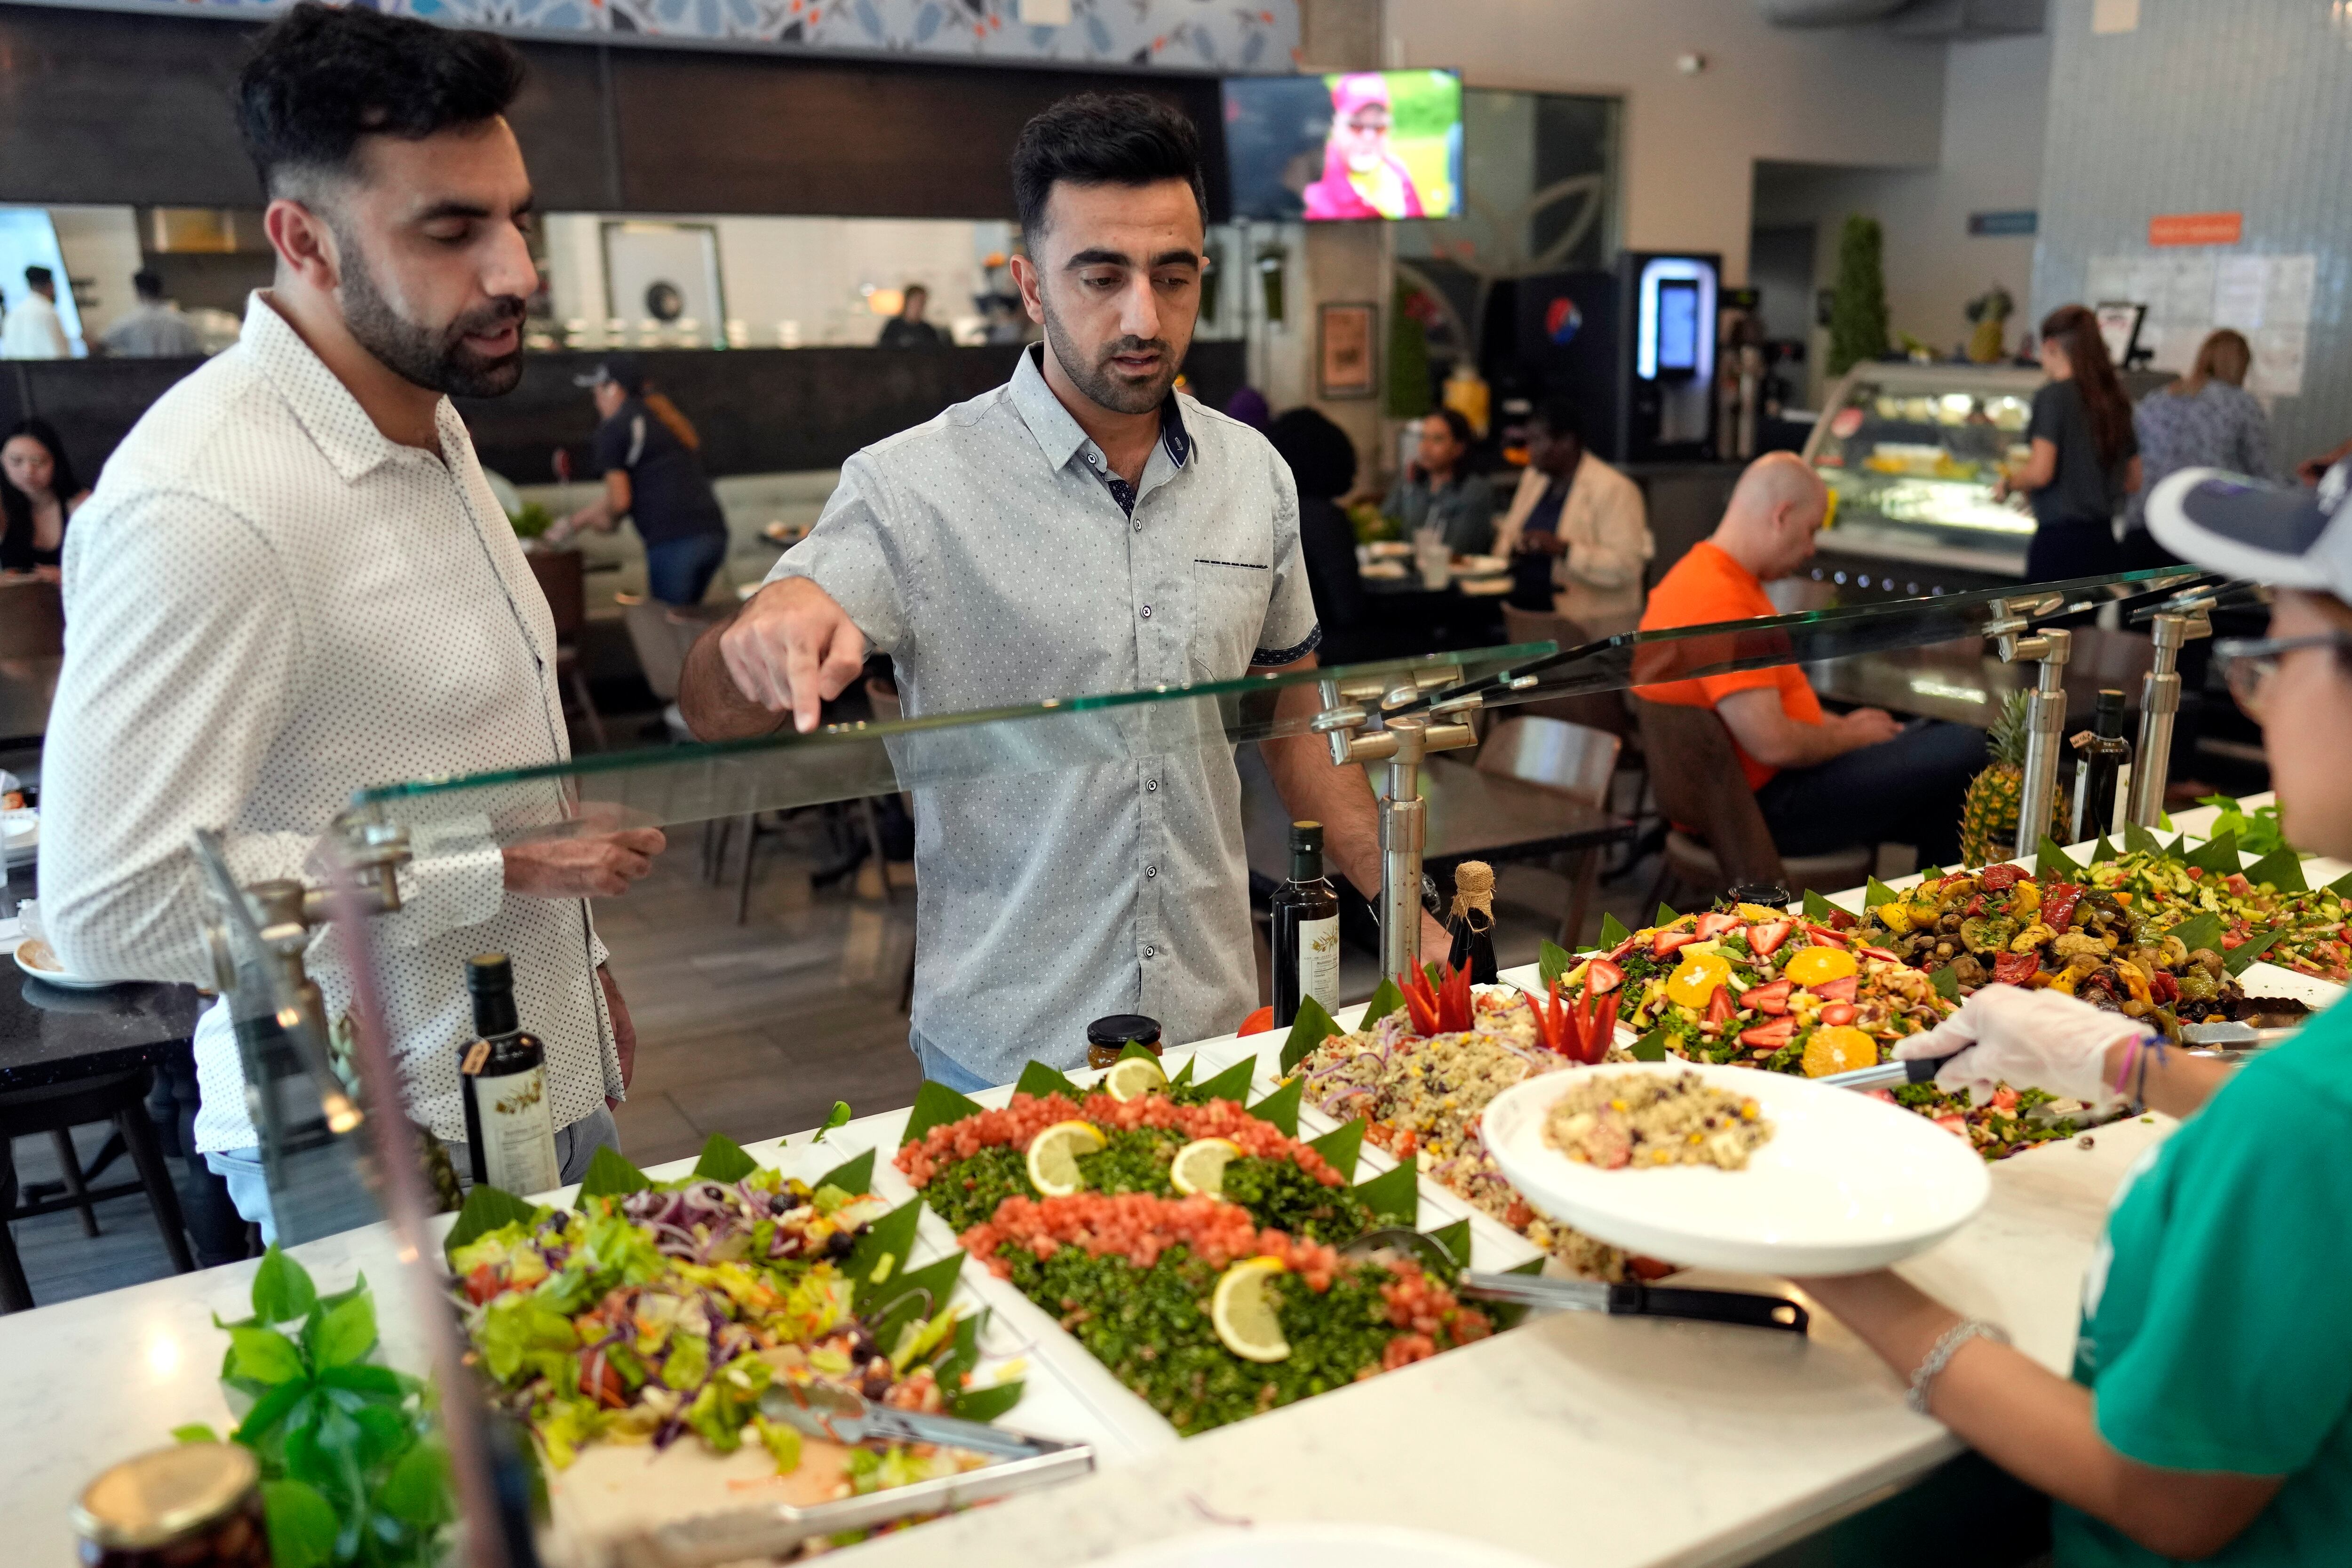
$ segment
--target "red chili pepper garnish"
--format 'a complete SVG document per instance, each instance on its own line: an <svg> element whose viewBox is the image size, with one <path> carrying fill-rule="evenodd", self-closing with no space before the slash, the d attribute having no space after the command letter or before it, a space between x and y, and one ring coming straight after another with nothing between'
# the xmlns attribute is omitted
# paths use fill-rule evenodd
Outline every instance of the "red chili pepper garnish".
<svg viewBox="0 0 2352 1568"><path fill-rule="evenodd" d="M1988 891L2007 890L2026 878L2022 868L2011 864L2000 864L1987 867L1981 874L1980 884Z"/></svg>
<svg viewBox="0 0 2352 1568"><path fill-rule="evenodd" d="M1589 988L1572 1005L1561 1004L1557 979L1549 984L1547 998L1531 998L1538 1046L1587 1066L1603 1060L1611 1043L1623 993L1614 992L1598 1000Z"/></svg>
<svg viewBox="0 0 2352 1568"><path fill-rule="evenodd" d="M2003 952L1995 957L1993 978L1996 983L2013 985L2021 985L2037 973L2040 967L2038 954L2033 952L2018 953Z"/></svg>
<svg viewBox="0 0 2352 1568"><path fill-rule="evenodd" d="M1752 987L1740 997L1743 1005L1761 1014L1777 1016L1787 1013L1792 985L1792 982L1783 979L1766 985Z"/></svg>
<svg viewBox="0 0 2352 1568"><path fill-rule="evenodd" d="M2058 883L2051 886L2045 892L2038 918L2052 928L2063 931L2069 925L2073 913L2088 890L2081 886L2066 883Z"/></svg>
<svg viewBox="0 0 2352 1568"><path fill-rule="evenodd" d="M1433 986L1424 969L1397 977L1404 995L1409 1019L1416 1033L1424 1036L1467 1031L1472 1026L1471 968L1466 963L1457 970L1448 963L1438 965L1444 980Z"/></svg>

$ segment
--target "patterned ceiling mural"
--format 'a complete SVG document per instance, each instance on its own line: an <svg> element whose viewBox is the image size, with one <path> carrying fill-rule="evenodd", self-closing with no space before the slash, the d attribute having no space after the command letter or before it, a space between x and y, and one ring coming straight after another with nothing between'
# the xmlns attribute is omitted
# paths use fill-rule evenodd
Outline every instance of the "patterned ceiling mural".
<svg viewBox="0 0 2352 1568"><path fill-rule="evenodd" d="M768 46L1012 62L1049 61L1199 71L1284 73L1292 70L1300 37L1299 0L379 0L380 8L448 25L483 26L513 33L610 34L751 47ZM179 0L169 13L250 16L284 8L286 0ZM166 9L131 0L63 0L96 9ZM1037 26L1034 17L1067 12L1067 21Z"/></svg>

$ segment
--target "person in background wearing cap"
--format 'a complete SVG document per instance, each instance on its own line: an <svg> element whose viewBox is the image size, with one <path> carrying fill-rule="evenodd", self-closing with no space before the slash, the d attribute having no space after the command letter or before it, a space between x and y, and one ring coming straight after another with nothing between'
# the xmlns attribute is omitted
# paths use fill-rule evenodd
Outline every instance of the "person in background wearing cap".
<svg viewBox="0 0 2352 1568"><path fill-rule="evenodd" d="M698 458L700 438L689 420L662 394L648 391L641 364L634 355L614 354L580 384L589 386L602 421L593 441L593 465L603 478L604 494L549 529L545 542L559 544L583 528L609 533L625 515L632 518L645 544L649 596L667 605L688 606L700 604L729 547L725 515Z"/></svg>
<svg viewBox="0 0 2352 1568"><path fill-rule="evenodd" d="M2166 1047L2157 1031L2054 992L1989 985L1938 1027L1897 1047L1899 1057L1946 1060L1936 1082L1984 1096L1997 1081L2095 1102L2124 1095L2185 1121L2126 1175L2087 1276L2070 1382L1889 1272L1799 1282L1912 1383L1914 1403L2006 1470L2053 1497L2056 1568L2154 1563L2179 1559L2266 1565L2342 1563L2352 1550L2352 1254L2344 1231L2352 1192L2352 1007L2338 1003L2289 1041L2236 1069ZM2259 721L2290 839L2305 851L2352 858L2352 460L2331 468L2314 495L2202 468L2176 472L2151 491L2146 512L2158 543L2189 563L2274 589L2270 637L2219 643L2214 653L2239 703Z"/></svg>
<svg viewBox="0 0 2352 1568"><path fill-rule="evenodd" d="M52 271L44 266L28 266L25 270L26 292L8 309L4 322L0 322L0 359L63 359L72 357L72 347L55 305L56 287Z"/></svg>
<svg viewBox="0 0 2352 1568"><path fill-rule="evenodd" d="M1303 190L1304 216L1310 220L1421 218L1425 212L1409 170L1390 148L1393 108L1386 78L1375 71L1344 75L1333 89L1333 112L1321 177Z"/></svg>

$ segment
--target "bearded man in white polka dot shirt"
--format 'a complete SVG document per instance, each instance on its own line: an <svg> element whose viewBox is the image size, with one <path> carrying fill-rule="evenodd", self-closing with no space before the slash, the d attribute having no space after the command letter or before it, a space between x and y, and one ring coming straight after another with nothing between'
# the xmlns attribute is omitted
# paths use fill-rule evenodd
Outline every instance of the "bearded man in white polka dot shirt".
<svg viewBox="0 0 2352 1568"><path fill-rule="evenodd" d="M538 286L526 239L531 187L504 110L521 85L520 58L504 41L364 10L304 5L266 33L238 87L239 124L266 186L277 279L250 301L241 341L165 394L119 447L70 534L64 567L68 645L45 755L43 914L62 962L79 975L211 983L191 829L219 829L239 880L317 877L311 849L357 788L423 777L557 763L568 758L550 611L446 395L500 395L520 380L524 302ZM465 1138L456 1063L470 1030L464 962L485 950L511 955L520 1017L544 1041L562 1179L577 1180L596 1146L618 1143L608 1103L625 1091L635 1040L584 899L622 892L663 846L652 829L498 845L495 830L562 815L551 785L544 798L500 801L489 819L424 825L398 912L375 923L378 982L412 1116L454 1143ZM226 1009L214 1006L198 1025L196 1142L247 1217L270 1229L271 1215ZM348 1007L352 985L335 942L310 955L331 1019Z"/></svg>
<svg viewBox="0 0 2352 1568"><path fill-rule="evenodd" d="M1312 667L1320 628L1303 566L1293 477L1263 437L1172 390L1198 316L1205 219L1195 132L1179 112L1143 94L1066 99L1026 125L1012 161L1027 253L1013 263L1029 315L1045 329L1006 385L853 456L821 520L732 622L698 640L681 682L681 708L704 739L767 734L791 717L803 731L860 669L868 646L890 654L909 717ZM1141 1011L1175 1044L1234 1028L1257 998L1235 768L1229 746L1158 743L1138 732L1120 760L917 785L918 942L910 1042L928 1077L961 1089L1009 1080L1029 1058L1078 1066L1089 1018ZM1381 874L1374 800L1360 768L1335 768L1319 736L1265 743L1267 766L1292 816L1323 822L1329 862L1360 889L1377 889ZM1428 921L1423 944L1443 952L1444 931Z"/></svg>

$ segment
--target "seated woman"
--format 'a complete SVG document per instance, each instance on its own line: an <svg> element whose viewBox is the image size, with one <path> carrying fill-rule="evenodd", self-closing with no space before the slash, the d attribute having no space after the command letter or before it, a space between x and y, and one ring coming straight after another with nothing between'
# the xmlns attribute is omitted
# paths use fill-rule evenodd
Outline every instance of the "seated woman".
<svg viewBox="0 0 2352 1568"><path fill-rule="evenodd" d="M1353 525L1338 501L1354 488L1359 464L1352 442L1336 424L1310 406L1282 414L1267 429L1268 439L1291 470L1297 489L1301 551L1323 636L1318 657L1327 667L1370 657L1370 602L1359 572Z"/></svg>
<svg viewBox="0 0 2352 1568"><path fill-rule="evenodd" d="M0 574L33 576L53 582L59 581L66 530L71 515L89 499L89 491L79 485L57 432L43 420L27 418L0 438Z"/></svg>
<svg viewBox="0 0 2352 1568"><path fill-rule="evenodd" d="M2336 1005L2288 1042L2238 1069L2168 1048L2158 1032L2063 994L1996 985L1978 991L1954 1017L1897 1048L1903 1058L1949 1058L1936 1077L1940 1087L1986 1094L1996 1081L2095 1100L2120 1092L2185 1122L2125 1179L2087 1277L2071 1381L2008 1347L1999 1331L1953 1311L1892 1272L1801 1282L1911 1384L1911 1403L2016 1477L2053 1496L2057 1568L2198 1560L2271 1567L2342 1563L2352 1551L2352 1250L2345 1247L2345 1206L2352 1195L2352 1092L2339 1066L2352 1045L2352 1007ZM2186 469L2152 490L2146 511L2158 543L2189 562L2275 588L2271 638L2217 647L2234 696L2263 727L2265 751L2300 847L2352 856L2352 509L2337 508L2352 465L2343 465L2317 492L2254 488L2211 469Z"/></svg>

